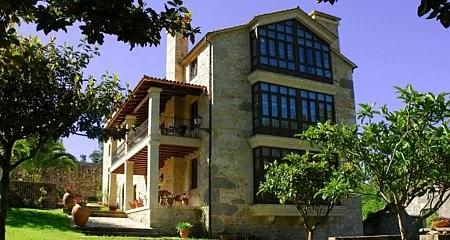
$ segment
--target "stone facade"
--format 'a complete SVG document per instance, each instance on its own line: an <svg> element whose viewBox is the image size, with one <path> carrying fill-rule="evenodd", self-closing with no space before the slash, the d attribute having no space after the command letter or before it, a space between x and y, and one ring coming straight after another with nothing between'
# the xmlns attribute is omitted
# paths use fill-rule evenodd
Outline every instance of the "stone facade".
<svg viewBox="0 0 450 240"><path fill-rule="evenodd" d="M161 116L182 118L187 119L191 116L190 105L198 100L198 113L203 119L203 123L200 127L207 131L200 131L200 148L183 157L171 157L166 159L156 178L160 178L159 188L180 194L189 189L191 209L164 207L159 206L127 212L131 218L162 230L173 228L180 219L189 219L204 226L215 235L226 233L235 233L246 234L266 239L301 239L306 236L300 219L293 209L277 213L278 205L254 204L253 161L253 149L260 146L299 149L312 149L306 144L299 145L299 139L259 134L253 135L253 123L252 85L260 81L300 89L324 93L334 96L335 122L352 124L356 123L352 71L355 66L340 53L338 33L338 18L316 12L310 16L298 9L293 9L256 17L248 24L208 33L206 37L179 61L175 60L174 53L184 52L185 44L177 44L179 40L169 37L167 63L184 67L184 72L168 70L167 76L173 76L173 80L204 86L208 89L208 95L195 96L173 97L167 102ZM250 51L250 32L260 24L264 25L294 18L312 29L316 35L321 36L331 45L331 58L333 73L332 84L260 70L252 71ZM330 216L328 222L318 228L316 235L318 239L325 239L332 236L347 236L362 235L363 231L362 225L361 202L360 197L352 196L337 207L335 213ZM198 185L196 189L190 189L192 159L197 159ZM124 180L121 173L112 179L119 186L110 197L118 200ZM137 187L145 190L147 182L143 178L132 180ZM110 156L105 156L104 169L111 167ZM195 77L189 76L193 67L197 68ZM209 172L211 176L211 200L209 193ZM194 214L190 211L198 208L202 210ZM211 230L208 222L211 213ZM103 179L108 181L108 171ZM263 214L260 209L266 209Z"/></svg>

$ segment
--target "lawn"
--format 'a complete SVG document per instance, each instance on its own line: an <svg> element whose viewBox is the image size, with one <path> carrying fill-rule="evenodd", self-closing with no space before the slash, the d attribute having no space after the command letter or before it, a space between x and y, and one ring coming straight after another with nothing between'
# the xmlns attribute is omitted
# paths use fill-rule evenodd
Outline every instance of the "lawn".
<svg viewBox="0 0 450 240"><path fill-rule="evenodd" d="M116 240L120 239L131 240L146 239L157 240L180 239L175 237L149 238L123 237L110 237L88 236L74 230L69 219L66 214L63 213L61 209L49 210L44 210L21 208L11 208L8 212L6 231L6 239L11 240L44 240L53 239L76 240L80 239L87 240L101 240L105 239L110 240Z"/></svg>
<svg viewBox="0 0 450 240"><path fill-rule="evenodd" d="M138 238L112 238L102 237L86 236L83 234L75 231L72 227L67 215L63 213L61 209L51 210L43 210L20 208L9 209L7 220L6 233L6 239L11 240L37 240L60 239L70 240L81 239L93 240L96 239L125 239L129 240L140 239Z"/></svg>

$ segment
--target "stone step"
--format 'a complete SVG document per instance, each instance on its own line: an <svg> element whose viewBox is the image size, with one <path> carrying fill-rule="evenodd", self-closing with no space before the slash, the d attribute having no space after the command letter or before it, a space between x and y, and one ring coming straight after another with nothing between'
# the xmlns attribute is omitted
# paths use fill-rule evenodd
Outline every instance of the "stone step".
<svg viewBox="0 0 450 240"><path fill-rule="evenodd" d="M138 228L117 228L95 227L82 227L76 226L75 229L82 232L82 233L87 235L104 236L120 236L141 237L156 237L161 236L152 229Z"/></svg>
<svg viewBox="0 0 450 240"><path fill-rule="evenodd" d="M91 211L90 212L90 216L93 217L104 217L121 218L127 218L127 216L125 212L119 211L103 211L93 210Z"/></svg>

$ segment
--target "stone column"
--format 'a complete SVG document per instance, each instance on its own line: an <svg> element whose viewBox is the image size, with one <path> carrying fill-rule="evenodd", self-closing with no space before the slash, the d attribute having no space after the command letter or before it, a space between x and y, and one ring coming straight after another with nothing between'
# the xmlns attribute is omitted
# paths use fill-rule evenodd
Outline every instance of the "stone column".
<svg viewBox="0 0 450 240"><path fill-rule="evenodd" d="M159 149L160 141L151 140L148 145L147 166L147 206L151 206L149 207L152 208L158 205L158 199L159 167Z"/></svg>
<svg viewBox="0 0 450 240"><path fill-rule="evenodd" d="M149 100L148 123L148 135L159 135L160 115L160 94L162 90L161 88L153 87L152 87L148 89L149 96ZM154 138L153 136L152 139Z"/></svg>
<svg viewBox="0 0 450 240"><path fill-rule="evenodd" d="M159 163L159 154L160 136L159 132L160 118L160 94L162 90L161 88L152 87L148 89L149 96L149 100L148 133L149 137L150 135L150 140L147 146L148 150L147 159L147 203L146 205L152 208L158 204Z"/></svg>
<svg viewBox="0 0 450 240"><path fill-rule="evenodd" d="M133 168L134 162L128 161L126 161L125 164L124 172L125 176L124 193L124 208L125 210L129 210L130 208L129 204L127 203L134 200L133 197L134 190L133 181Z"/></svg>
<svg viewBox="0 0 450 240"><path fill-rule="evenodd" d="M110 177L109 192L109 205L116 205L117 197L117 174L113 173L110 173Z"/></svg>

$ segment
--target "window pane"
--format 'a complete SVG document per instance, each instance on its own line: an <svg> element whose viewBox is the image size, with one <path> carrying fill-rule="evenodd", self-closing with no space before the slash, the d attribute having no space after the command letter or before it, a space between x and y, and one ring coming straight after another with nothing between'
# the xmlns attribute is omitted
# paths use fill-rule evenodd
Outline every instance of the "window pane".
<svg viewBox="0 0 450 240"><path fill-rule="evenodd" d="M311 65L315 64L313 62L313 56L312 49L307 49L307 63Z"/></svg>
<svg viewBox="0 0 450 240"><path fill-rule="evenodd" d="M330 71L326 70L324 75L326 76L324 77L331 78L331 75Z"/></svg>
<svg viewBox="0 0 450 240"><path fill-rule="evenodd" d="M291 121L290 124L290 129L293 130L297 130L298 129L298 125L296 121Z"/></svg>
<svg viewBox="0 0 450 240"><path fill-rule="evenodd" d="M266 57L260 57L260 63L263 64L268 64L268 58Z"/></svg>
<svg viewBox="0 0 450 240"><path fill-rule="evenodd" d="M285 39L285 34L279 33L278 32L277 37L278 39L284 41Z"/></svg>
<svg viewBox="0 0 450 240"><path fill-rule="evenodd" d="M289 35L286 36L286 41L292 43L293 41L293 37Z"/></svg>
<svg viewBox="0 0 450 240"><path fill-rule="evenodd" d="M316 99L316 93L314 92L309 92L309 98L314 99Z"/></svg>
<svg viewBox="0 0 450 240"><path fill-rule="evenodd" d="M290 20L288 21L286 21L285 24L289 26L292 26L292 21Z"/></svg>
<svg viewBox="0 0 450 240"><path fill-rule="evenodd" d="M269 109L268 94L264 93L262 95L262 110L263 110L262 112L264 116L268 116L269 114Z"/></svg>
<svg viewBox="0 0 450 240"><path fill-rule="evenodd" d="M288 33L292 34L292 27L288 26L286 26L286 33Z"/></svg>
<svg viewBox="0 0 450 240"><path fill-rule="evenodd" d="M333 117L332 109L332 105L330 104L328 104L326 105L327 109L327 120L331 120L333 119L332 115Z"/></svg>
<svg viewBox="0 0 450 240"><path fill-rule="evenodd" d="M262 118L262 126L269 126L269 121L270 123L269 119L270 118Z"/></svg>
<svg viewBox="0 0 450 240"><path fill-rule="evenodd" d="M308 92L303 90L301 92L301 97L303 98L307 98L308 96Z"/></svg>
<svg viewBox="0 0 450 240"><path fill-rule="evenodd" d="M321 49L321 44L317 42L314 42L314 47L317 49Z"/></svg>
<svg viewBox="0 0 450 240"><path fill-rule="evenodd" d="M294 96L296 95L296 90L292 88L289 88L289 95Z"/></svg>
<svg viewBox="0 0 450 240"><path fill-rule="evenodd" d="M329 63L329 55L328 54L324 54L323 57L324 62L324 66L327 70L328 69L330 68Z"/></svg>
<svg viewBox="0 0 450 240"><path fill-rule="evenodd" d="M282 125L281 123L281 128L289 129L289 122L285 120L283 120L281 121Z"/></svg>
<svg viewBox="0 0 450 240"><path fill-rule="evenodd" d="M321 122L325 122L325 107L324 103L319 103L319 121Z"/></svg>
<svg viewBox="0 0 450 240"><path fill-rule="evenodd" d="M287 44L287 50L288 56L288 60L293 61L294 59L294 48L292 44Z"/></svg>
<svg viewBox="0 0 450 240"><path fill-rule="evenodd" d="M325 98L324 94L319 94L321 93L317 94L318 98L318 100L323 101L325 100Z"/></svg>
<svg viewBox="0 0 450 240"><path fill-rule="evenodd" d="M308 110L308 105L306 100L302 100L302 115L303 121L309 121Z"/></svg>
<svg viewBox="0 0 450 240"><path fill-rule="evenodd" d="M271 149L270 148L266 148L264 147L262 151L262 155L265 156L271 156Z"/></svg>
<svg viewBox="0 0 450 240"><path fill-rule="evenodd" d="M322 65L321 56L321 52L317 51L316 52L316 65L317 67L321 67Z"/></svg>
<svg viewBox="0 0 450 240"><path fill-rule="evenodd" d="M310 114L311 120L311 122L317 122L316 110L316 106L314 102L310 102L310 108L311 116Z"/></svg>
<svg viewBox="0 0 450 240"><path fill-rule="evenodd" d="M280 93L283 94L287 94L287 88L285 87L280 87Z"/></svg>
<svg viewBox="0 0 450 240"><path fill-rule="evenodd" d="M297 29L297 36L302 37L304 36L304 31L300 29Z"/></svg>
<svg viewBox="0 0 450 240"><path fill-rule="evenodd" d="M306 66L304 65L300 65L300 71L306 73L307 71L306 70Z"/></svg>
<svg viewBox="0 0 450 240"><path fill-rule="evenodd" d="M298 41L297 41L299 45L304 46L305 44L305 43L304 39L298 39Z"/></svg>
<svg viewBox="0 0 450 240"><path fill-rule="evenodd" d="M323 45L323 49L324 51L328 51L329 49L327 45Z"/></svg>
<svg viewBox="0 0 450 240"><path fill-rule="evenodd" d="M259 31L259 35L264 36L268 35L267 34L267 33L266 29L262 28L260 28Z"/></svg>
<svg viewBox="0 0 450 240"><path fill-rule="evenodd" d="M285 44L283 42L279 42L278 45L278 53L280 58L284 59L285 57Z"/></svg>
<svg viewBox="0 0 450 240"><path fill-rule="evenodd" d="M290 62L288 64L288 69L291 70L295 70L295 64Z"/></svg>
<svg viewBox="0 0 450 240"><path fill-rule="evenodd" d="M276 54L275 41L273 40L269 40L269 55L272 56L276 56Z"/></svg>
<svg viewBox="0 0 450 240"><path fill-rule="evenodd" d="M270 58L269 61L269 65L272 66L277 66L277 60L274 58Z"/></svg>
<svg viewBox="0 0 450 240"><path fill-rule="evenodd" d="M261 55L267 55L266 43L266 39L264 38L260 38L260 49Z"/></svg>
<svg viewBox="0 0 450 240"><path fill-rule="evenodd" d="M268 34L269 32L269 37L274 38L276 37L276 33L273 31L269 31Z"/></svg>
<svg viewBox="0 0 450 240"><path fill-rule="evenodd" d="M328 95L326 95L326 101L328 102L332 102L333 100L332 101L332 96Z"/></svg>
<svg viewBox="0 0 450 240"><path fill-rule="evenodd" d="M271 95L271 105L272 109L271 114L272 117L278 117L279 113L278 112L278 99L276 95Z"/></svg>
<svg viewBox="0 0 450 240"><path fill-rule="evenodd" d="M316 68L316 74L319 76L323 76L323 70L320 68Z"/></svg>
<svg viewBox="0 0 450 240"><path fill-rule="evenodd" d="M272 123L271 126L275 128L279 128L280 126L279 120L275 119L272 119Z"/></svg>
<svg viewBox="0 0 450 240"><path fill-rule="evenodd" d="M308 32L305 32L305 37L308 39L312 39L312 35Z"/></svg>
<svg viewBox="0 0 450 240"><path fill-rule="evenodd" d="M296 99L294 98L290 98L290 103L289 101L290 109L290 119L296 119Z"/></svg>
<svg viewBox="0 0 450 240"><path fill-rule="evenodd" d="M270 85L270 91L276 93L278 93L278 86L276 85Z"/></svg>
<svg viewBox="0 0 450 240"><path fill-rule="evenodd" d="M281 32L284 32L284 25L280 23L278 24L277 25L277 30Z"/></svg>
<svg viewBox="0 0 450 240"><path fill-rule="evenodd" d="M281 112L282 118L287 119L288 117L287 101L287 97L283 96L281 98Z"/></svg>
<svg viewBox="0 0 450 240"><path fill-rule="evenodd" d="M299 53L300 63L305 63L305 49L302 47L300 47L299 50L300 52Z"/></svg>
<svg viewBox="0 0 450 240"><path fill-rule="evenodd" d="M315 68L311 66L309 66L308 69L308 73L311 74L315 74Z"/></svg>
<svg viewBox="0 0 450 240"><path fill-rule="evenodd" d="M284 61L279 61L279 66L280 68L284 68L285 70L286 66L286 62Z"/></svg>
<svg viewBox="0 0 450 240"><path fill-rule="evenodd" d="M311 47L312 47L312 41L307 40L306 42L306 46Z"/></svg>
<svg viewBox="0 0 450 240"><path fill-rule="evenodd" d="M265 91L268 91L269 89L269 85L265 83L262 83L261 85L261 89Z"/></svg>

